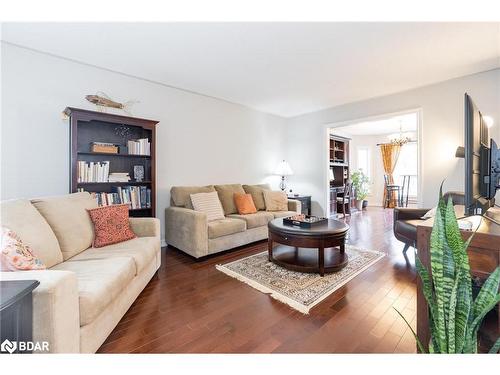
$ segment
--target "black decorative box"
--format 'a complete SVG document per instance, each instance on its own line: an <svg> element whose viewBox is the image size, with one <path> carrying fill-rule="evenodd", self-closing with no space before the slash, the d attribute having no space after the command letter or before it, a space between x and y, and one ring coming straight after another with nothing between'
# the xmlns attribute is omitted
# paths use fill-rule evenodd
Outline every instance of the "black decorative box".
<svg viewBox="0 0 500 375"><path fill-rule="evenodd" d="M299 215L283 218L283 224L287 225L296 226L304 228L310 228L313 226L326 222L329 219L315 216L311 216L302 214L297 214Z"/></svg>

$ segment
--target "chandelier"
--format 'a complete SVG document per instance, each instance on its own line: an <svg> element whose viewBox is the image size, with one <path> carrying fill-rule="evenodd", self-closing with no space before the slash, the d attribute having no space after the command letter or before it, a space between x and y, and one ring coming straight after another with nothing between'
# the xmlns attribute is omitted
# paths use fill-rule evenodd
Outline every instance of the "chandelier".
<svg viewBox="0 0 500 375"><path fill-rule="evenodd" d="M399 121L399 133L389 135L388 137L390 141L391 144L401 146L411 141L411 133L403 133L402 128L402 121Z"/></svg>

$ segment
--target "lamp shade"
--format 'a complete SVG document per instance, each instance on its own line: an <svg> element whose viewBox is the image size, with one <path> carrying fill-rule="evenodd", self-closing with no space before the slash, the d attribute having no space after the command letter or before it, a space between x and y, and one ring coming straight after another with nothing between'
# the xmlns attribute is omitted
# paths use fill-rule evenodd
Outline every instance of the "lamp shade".
<svg viewBox="0 0 500 375"><path fill-rule="evenodd" d="M330 168L329 171L329 179L330 181L334 181L335 179L333 171L334 170Z"/></svg>
<svg viewBox="0 0 500 375"><path fill-rule="evenodd" d="M281 161L275 169L274 172L275 175L284 176L293 175L293 171L288 163L284 160L282 161Z"/></svg>

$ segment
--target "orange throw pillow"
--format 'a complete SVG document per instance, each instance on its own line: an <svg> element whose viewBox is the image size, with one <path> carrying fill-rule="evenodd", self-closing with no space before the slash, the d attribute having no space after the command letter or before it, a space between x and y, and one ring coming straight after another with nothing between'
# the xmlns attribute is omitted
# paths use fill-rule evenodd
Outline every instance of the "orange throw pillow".
<svg viewBox="0 0 500 375"><path fill-rule="evenodd" d="M127 203L122 205L112 205L88 210L91 219L94 225L94 234L93 247L97 248L125 241L135 238L136 236L130 227L129 220L129 212Z"/></svg>
<svg viewBox="0 0 500 375"><path fill-rule="evenodd" d="M242 215L255 213L258 211L257 210L253 201L252 196L251 194L234 193L234 201L237 208L239 214Z"/></svg>

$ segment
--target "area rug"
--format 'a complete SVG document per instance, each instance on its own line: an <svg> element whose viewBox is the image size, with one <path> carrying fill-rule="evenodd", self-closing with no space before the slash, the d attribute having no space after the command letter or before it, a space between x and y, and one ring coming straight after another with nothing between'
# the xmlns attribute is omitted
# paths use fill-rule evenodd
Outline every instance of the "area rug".
<svg viewBox="0 0 500 375"><path fill-rule="evenodd" d="M269 294L273 298L288 305L304 314L308 314L311 308L318 304L335 291L359 274L384 257L384 253L376 251L363 249L346 244L346 251L349 257L348 264L340 271L328 274L322 277L314 273L304 273L288 270L268 261L267 251L247 257L222 265L215 265L218 270L249 285L262 292Z"/></svg>

